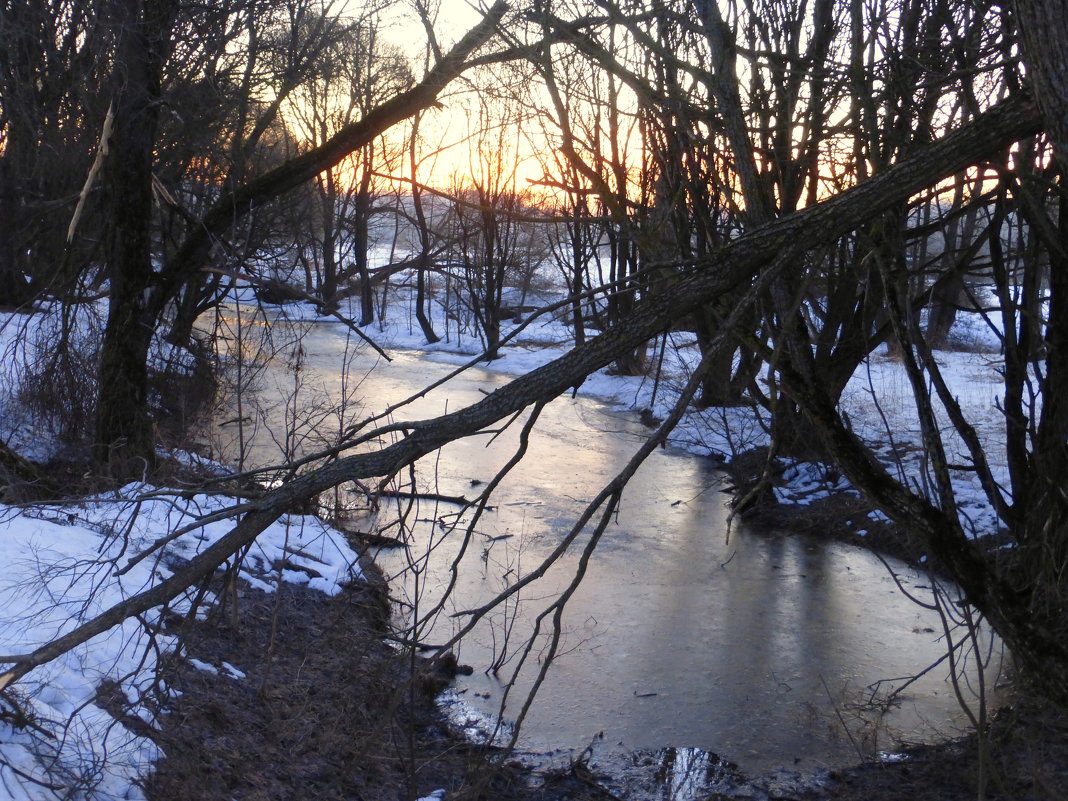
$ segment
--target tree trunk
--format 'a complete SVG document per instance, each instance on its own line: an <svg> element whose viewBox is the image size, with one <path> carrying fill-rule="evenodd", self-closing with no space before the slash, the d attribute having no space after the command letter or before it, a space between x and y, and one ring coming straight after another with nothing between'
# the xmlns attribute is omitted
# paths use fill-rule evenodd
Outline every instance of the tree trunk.
<svg viewBox="0 0 1068 801"><path fill-rule="evenodd" d="M1068 502L1062 482L1068 471L1068 256L1064 253L1068 243L1068 25L1068 0L1016 0L1029 79L1045 122L1045 131L1053 145L1059 181L1057 229L1050 246L1049 318L1046 327L1046 373L1042 388L1042 409L1030 459L1029 482L1020 488L1024 497L1016 499L1025 521L1021 539L1029 578L1033 581L1031 598L1032 612L1041 619L1064 620L1064 605L1068 589L1064 566L1068 553ZM1060 688L1068 688L1068 666L1061 665L1058 675L1042 677ZM1046 671L1054 671L1054 665L1040 667Z"/></svg>
<svg viewBox="0 0 1068 801"><path fill-rule="evenodd" d="M370 326L374 321L375 304L374 289L369 268L369 249L370 245L369 222L372 200L368 189L364 184L358 193L354 203L352 231L353 239L354 266L359 279L361 312L359 326Z"/></svg>
<svg viewBox="0 0 1068 801"><path fill-rule="evenodd" d="M0 154L0 306L19 307L31 299L30 286L25 280L18 266L16 255L16 203L13 171L10 162L10 154Z"/></svg>
<svg viewBox="0 0 1068 801"><path fill-rule="evenodd" d="M161 76L173 8L169 0L150 0L143 5L135 0L117 0L115 7L124 28L117 53L114 116L109 155L104 168L108 226L106 252L111 288L109 311L102 344L95 441L95 460L103 472L121 480L142 476L154 465L155 441L147 401L147 355L153 332L151 318L146 316L146 298L155 278L152 261L151 232L153 202L152 183L153 157L160 104Z"/></svg>
<svg viewBox="0 0 1068 801"><path fill-rule="evenodd" d="M739 406L744 402L743 395L745 387L733 381L736 349L729 347L719 347L712 355L712 360L702 381L700 392L696 404L700 408ZM709 346L717 332L699 319L707 313L702 309L698 312L697 341L702 354L709 354Z"/></svg>
<svg viewBox="0 0 1068 801"><path fill-rule="evenodd" d="M440 341L425 311L427 302L426 283L426 269L425 258L420 260L420 264L417 270L416 282L417 286L415 306L416 318L424 337L429 345Z"/></svg>
<svg viewBox="0 0 1068 801"><path fill-rule="evenodd" d="M578 228L580 224L576 221L574 225L574 232L572 242L572 272L570 278L569 286L572 328L574 333L574 340L576 345L582 345L585 341L585 323L581 297L584 287L584 279L582 247L578 239Z"/></svg>
<svg viewBox="0 0 1068 801"><path fill-rule="evenodd" d="M944 348L948 341L950 332L956 321L958 308L966 296L963 278L959 272L954 272L947 280L939 282L933 292L926 333L926 338L931 348L935 349Z"/></svg>
<svg viewBox="0 0 1068 801"><path fill-rule="evenodd" d="M328 314L336 311L339 304L338 294L339 286L339 279L337 257L338 228L336 222L336 212L338 205L338 194L332 169L316 179L322 235L320 245L322 269L318 294L323 312Z"/></svg>
<svg viewBox="0 0 1068 801"><path fill-rule="evenodd" d="M1059 161L1062 176L1068 172L1068 27L1064 24L1068 16L1068 0L1017 0L1016 5L1019 23L1025 47L1024 57L1035 98L1045 120L1045 131L1054 146L1055 156Z"/></svg>

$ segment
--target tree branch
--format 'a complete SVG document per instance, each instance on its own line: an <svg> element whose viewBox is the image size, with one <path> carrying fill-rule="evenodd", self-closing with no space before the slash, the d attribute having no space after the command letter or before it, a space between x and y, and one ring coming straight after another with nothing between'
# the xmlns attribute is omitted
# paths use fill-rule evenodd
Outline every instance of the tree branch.
<svg viewBox="0 0 1068 801"><path fill-rule="evenodd" d="M74 630L26 655L0 657L0 661L14 665L0 677L0 689L126 618L164 604L204 578L249 543L297 502L351 480L392 475L407 465L460 437L470 436L529 405L554 398L626 352L669 328L678 318L735 289L762 278L779 253L795 249L800 242L811 248L846 234L877 213L1041 130L1041 116L1030 98L1020 97L1005 101L968 124L925 147L898 164L841 195L769 223L733 241L709 257L684 266L674 290L641 300L621 323L548 364L519 377L468 408L432 419L401 424L410 434L380 451L354 454L293 479L248 505L253 510L229 532L165 581L114 606Z"/></svg>
<svg viewBox="0 0 1068 801"><path fill-rule="evenodd" d="M445 55L433 66L418 84L373 109L361 118L345 126L325 143L253 179L224 196L207 212L163 270L147 311L151 315L158 316L178 285L192 272L201 267L215 241L248 213L311 179L316 175L332 167L391 127L433 105L442 90L469 67L468 57L489 40L508 9L507 0L496 0L479 24L473 28Z"/></svg>

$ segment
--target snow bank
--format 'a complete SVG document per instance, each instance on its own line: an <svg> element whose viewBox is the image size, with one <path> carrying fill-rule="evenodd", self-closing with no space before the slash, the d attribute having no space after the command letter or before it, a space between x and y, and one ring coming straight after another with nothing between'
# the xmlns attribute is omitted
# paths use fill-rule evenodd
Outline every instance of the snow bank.
<svg viewBox="0 0 1068 801"><path fill-rule="evenodd" d="M0 651L8 655L23 654L69 631L127 597L144 590L172 574L174 569L231 530L232 520L218 520L194 529L135 562L159 540L198 519L224 510L233 500L217 496L197 495L186 497L136 483L110 495L80 504L41 510L5 510L0 520L0 558L5 566L0 588ZM0 706L0 800L90 796L102 799L141 798L137 781L160 755L152 741L129 730L94 703L101 684L115 682L138 716L151 725L155 710L172 690L157 683L156 668L159 657L175 649L176 640L160 630L161 610L154 610L139 620L129 620L37 669L6 692ZM360 574L356 556L339 534L314 517L293 516L280 519L257 539L241 569L241 575L257 587L273 591L278 575L333 595ZM175 613L187 613L192 599L183 596L170 606ZM13 702L33 725L15 725ZM243 677L238 669L224 664L224 670L235 678Z"/></svg>

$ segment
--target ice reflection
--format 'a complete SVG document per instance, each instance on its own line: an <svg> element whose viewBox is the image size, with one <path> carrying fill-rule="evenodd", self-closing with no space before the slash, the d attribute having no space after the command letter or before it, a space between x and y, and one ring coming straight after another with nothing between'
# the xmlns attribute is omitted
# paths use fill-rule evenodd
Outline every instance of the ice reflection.
<svg viewBox="0 0 1068 801"><path fill-rule="evenodd" d="M709 791L729 775L731 766L721 761L717 755L695 748L666 748L659 753L660 764L657 774L663 785L663 801L696 801L700 798L706 798Z"/></svg>
<svg viewBox="0 0 1068 801"><path fill-rule="evenodd" d="M880 562L861 549L788 535L758 536L739 528L726 540L724 499L714 470L694 457L658 450L637 473L563 617L560 652L524 724L519 745L526 750L583 749L599 731L621 754L678 743L716 751L752 775L785 764L807 769L847 763L892 747L899 738L915 741L955 735L965 724L944 667L931 671L892 704L870 704L871 684L920 672L945 654L938 618L904 598ZM380 553L382 568L397 576L395 595L423 612L450 594L441 613L418 633L422 642L443 642L467 619L462 615L531 571L553 550L583 507L629 458L646 429L588 400L564 398L548 405L532 434L526 459L494 492L494 508L480 519L469 543L461 547L471 514L442 501L418 500L406 520L415 524L409 550ZM514 682L511 673L537 618L572 580L578 558L572 554L492 615L464 641L459 655L476 673L458 680L468 705L481 715L502 714L514 719L543 662L546 628ZM505 431L454 442L420 463L412 491L474 496L516 451L520 422ZM403 352L368 374L360 391L375 411L418 390L451 369ZM403 417L424 418L467 405L506 379L476 369L443 391L423 399ZM684 797L715 767L705 750L671 749L670 786ZM342 387L335 334L314 328L306 344L308 370L318 370L326 386ZM929 578L897 566L903 585L922 595ZM356 362L349 369L363 375L371 365ZM392 522L385 510L373 521L382 526ZM456 585L449 569L457 561Z"/></svg>

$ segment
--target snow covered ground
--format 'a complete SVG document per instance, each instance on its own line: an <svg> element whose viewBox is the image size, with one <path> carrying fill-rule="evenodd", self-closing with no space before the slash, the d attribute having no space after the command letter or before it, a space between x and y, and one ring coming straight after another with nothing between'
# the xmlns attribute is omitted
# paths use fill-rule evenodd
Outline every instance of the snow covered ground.
<svg viewBox="0 0 1068 801"><path fill-rule="evenodd" d="M232 528L227 520L198 525L159 549L155 540L233 503L231 498L200 495L189 497L137 483L80 504L58 507L4 508L0 514L0 558L6 566L0 584L0 645L5 655L25 653L65 633L109 607L171 575L174 566L209 545ZM161 625L162 609L139 620L129 620L41 667L4 692L0 725L0 799L60 798L76 788L98 798L139 798L135 781L159 756L153 742L130 732L94 703L101 682L117 682L135 712L151 724L154 711L172 690L156 682L155 663L177 644ZM326 593L337 594L341 584L361 577L355 554L338 533L313 517L289 516L275 523L259 538L242 567L241 576L256 586L272 591L278 579L307 584ZM18 728L9 716L16 709L34 723L31 727ZM171 606L171 613L187 614L192 599L186 596ZM237 674L233 667L203 664L203 668Z"/></svg>
<svg viewBox="0 0 1068 801"><path fill-rule="evenodd" d="M198 525L163 546L156 541L235 502L231 499L204 495L188 497L138 483L103 497L63 506L0 507L0 557L6 566L0 581L0 653L11 655L29 652L126 597L170 575L176 565L224 535L232 525L225 519ZM150 740L135 735L93 703L102 681L116 681L139 714L150 723L161 700L174 691L155 682L156 661L176 646L161 625L161 611L139 621L130 620L38 669L0 694L0 801L65 797L139 798L137 777L149 769L158 752ZM360 576L355 555L341 536L314 518L294 516L281 519L260 536L241 572L254 585L270 590L278 580L307 583L330 594ZM842 404L854 429L878 447L889 464L909 477L923 475L922 453L910 386L900 363L877 354L854 376ZM579 390L633 411L649 409L654 417L666 416L674 395L699 356L692 335L672 334L664 348L660 379L613 376L605 369L590 377ZM13 389L42 357L51 336L18 338L19 322L0 319L0 344L8 393L0 399L0 438L33 458L45 457L57 447L53 437L24 412ZM741 408L690 411L672 435L672 444L695 452L728 457L767 442L766 426L754 410ZM1002 440L1002 418L996 407L999 362L991 353L939 352L938 359L965 412L987 442ZM434 327L448 337L436 345L426 345L401 296L388 308L386 322L366 331L384 349L415 349L438 361L461 364L480 354L481 344L438 313ZM519 375L561 354L570 340L570 330L559 318L534 318L505 348L491 369ZM782 502L809 503L829 492L850 490L844 479L818 465L789 463L776 493ZM975 534L993 533L998 523L973 475L964 471L955 476L958 497ZM315 317L310 305L290 305L283 313L298 320ZM232 665L193 664L241 678ZM55 324L55 316L45 313L30 318L34 326ZM178 601L173 611L187 611L189 597ZM951 461L964 461L963 453L950 454Z"/></svg>

